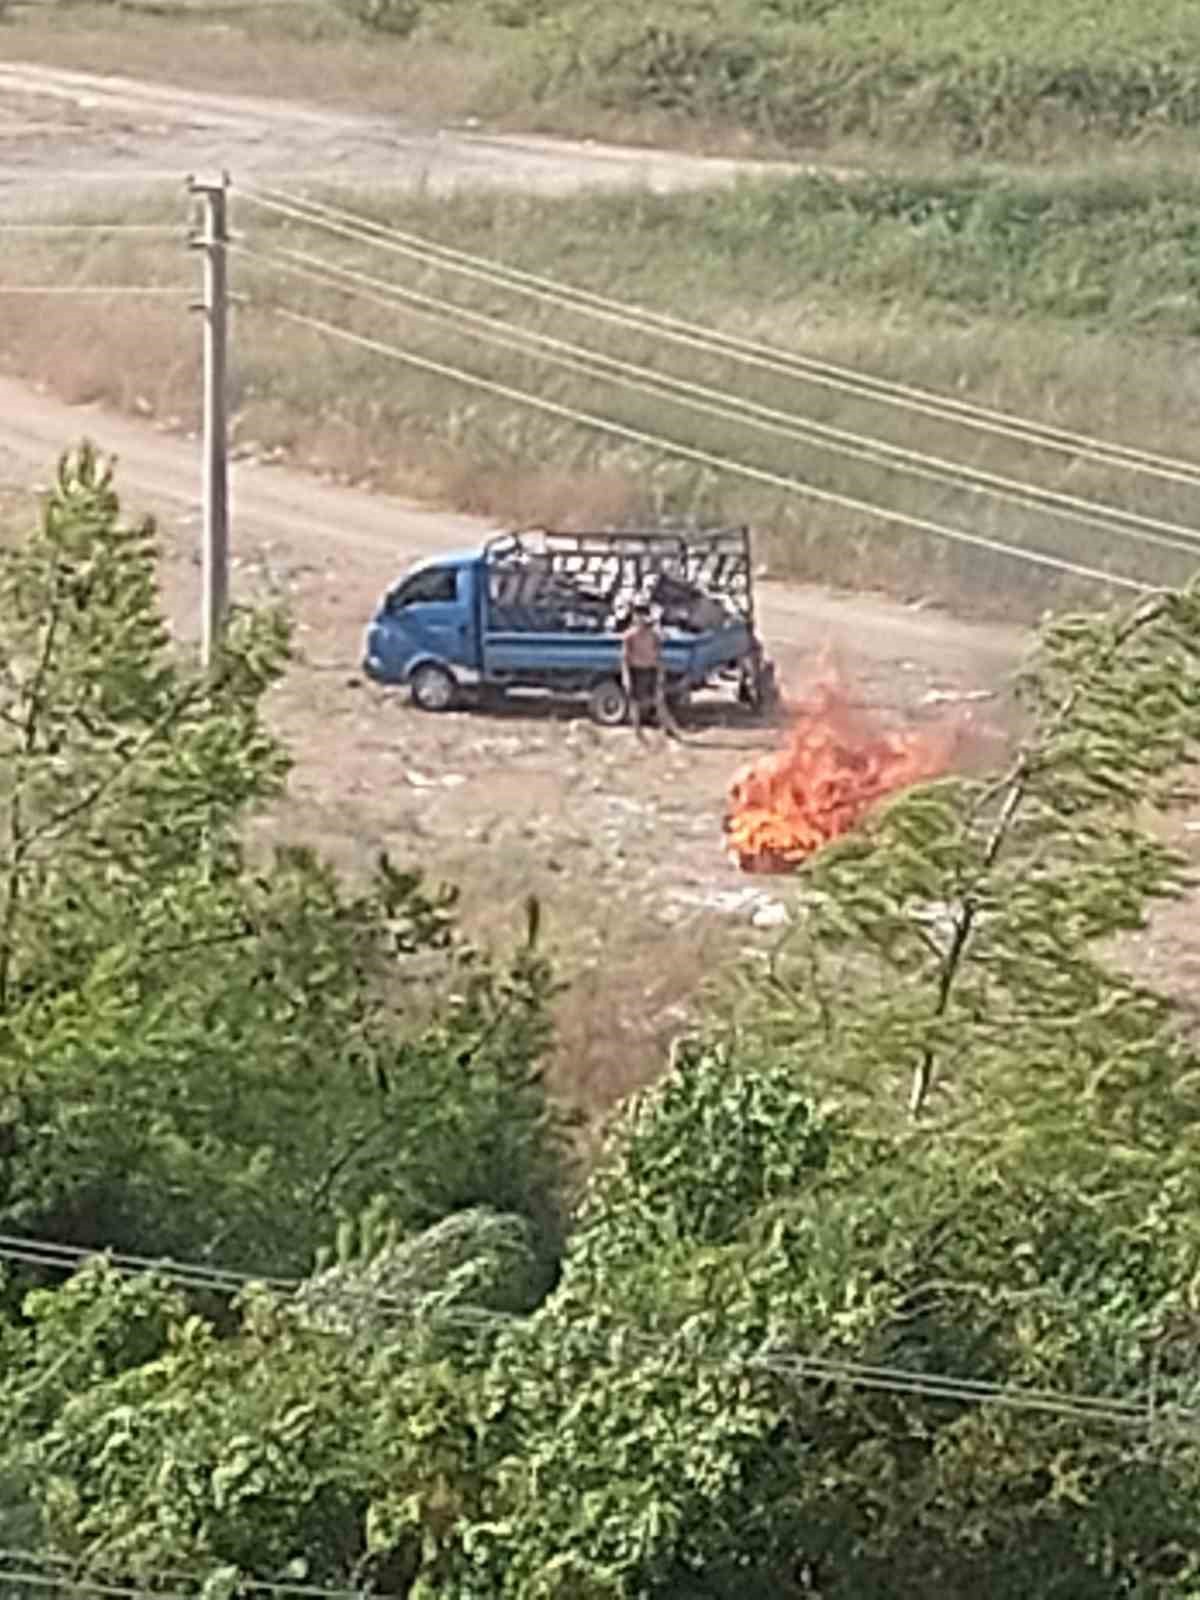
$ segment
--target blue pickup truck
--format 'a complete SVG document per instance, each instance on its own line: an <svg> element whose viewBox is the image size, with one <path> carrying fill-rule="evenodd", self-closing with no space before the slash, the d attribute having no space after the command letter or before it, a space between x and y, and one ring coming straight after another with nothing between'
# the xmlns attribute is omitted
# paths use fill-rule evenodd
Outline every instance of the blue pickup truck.
<svg viewBox="0 0 1200 1600"><path fill-rule="evenodd" d="M735 686L740 701L755 708L765 700L774 678L755 633L749 530L738 528L697 533L641 532L563 533L544 530L500 536L475 549L420 564L392 587L383 598L367 630L364 671L377 682L408 685L414 704L427 711L448 710L470 693L480 698L522 690L585 698L594 721L611 726L625 721L629 710L621 681L622 632L636 603L650 603L661 621L667 697L678 707L697 689L723 682Z"/></svg>

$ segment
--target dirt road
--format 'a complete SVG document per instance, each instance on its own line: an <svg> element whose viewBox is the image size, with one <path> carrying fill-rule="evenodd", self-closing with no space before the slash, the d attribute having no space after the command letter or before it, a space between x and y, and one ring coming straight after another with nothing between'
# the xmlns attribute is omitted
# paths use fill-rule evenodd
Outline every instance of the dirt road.
<svg viewBox="0 0 1200 1600"><path fill-rule="evenodd" d="M589 187L641 186L654 191L700 187L755 175L801 170L788 164L744 161L553 139L476 133L466 129L419 130L394 117L359 115L284 101L210 93L17 62L0 63L0 192L28 193L52 180L56 187L68 178L182 181L186 173L225 169L246 175L328 176L343 184L409 184L440 192L457 187L500 186L553 195Z"/></svg>
<svg viewBox="0 0 1200 1600"><path fill-rule="evenodd" d="M249 551L285 547L304 559L328 560L369 573L377 591L413 558L475 543L495 528L479 520L324 483L289 469L242 462L233 464L231 490L236 542ZM944 615L865 596L839 597L820 590L763 583L760 614L767 641L792 666L826 646L864 663L890 668L911 660L930 681L943 678L971 688L994 686L1016 662L1026 637L1020 629L968 624ZM161 515L182 544L196 547L199 525L200 458L197 444L91 407L70 407L11 380L0 380L0 448L35 470L48 471L62 447L86 434L120 459L120 482Z"/></svg>

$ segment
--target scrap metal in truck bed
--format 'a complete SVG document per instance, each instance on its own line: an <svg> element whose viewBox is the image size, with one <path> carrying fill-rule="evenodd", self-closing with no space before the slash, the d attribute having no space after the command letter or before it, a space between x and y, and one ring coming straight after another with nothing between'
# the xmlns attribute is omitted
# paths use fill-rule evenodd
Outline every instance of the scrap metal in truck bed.
<svg viewBox="0 0 1200 1600"><path fill-rule="evenodd" d="M415 705L434 712L459 704L467 692L531 691L587 698L592 717L608 726L624 722L629 710L621 679L622 635L637 602L654 606L662 628L664 673L668 698L679 705L697 690L717 682L733 683L742 702L758 707L770 696L774 677L755 632L750 534L744 527L696 532L618 532L568 533L540 530L498 536L478 548L420 564L383 596L368 629L363 670L377 681L408 685Z"/></svg>

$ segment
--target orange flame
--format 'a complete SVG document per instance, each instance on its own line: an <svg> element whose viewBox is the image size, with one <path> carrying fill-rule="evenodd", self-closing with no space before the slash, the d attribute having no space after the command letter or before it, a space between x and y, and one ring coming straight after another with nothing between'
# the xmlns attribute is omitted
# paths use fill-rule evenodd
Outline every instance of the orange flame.
<svg viewBox="0 0 1200 1600"><path fill-rule="evenodd" d="M792 708L793 724L786 747L740 770L731 783L724 825L731 858L747 872L789 872L819 848L856 827L876 803L901 789L944 773L949 767L957 737L952 731L923 729L885 730L851 704L836 678L824 680Z"/></svg>

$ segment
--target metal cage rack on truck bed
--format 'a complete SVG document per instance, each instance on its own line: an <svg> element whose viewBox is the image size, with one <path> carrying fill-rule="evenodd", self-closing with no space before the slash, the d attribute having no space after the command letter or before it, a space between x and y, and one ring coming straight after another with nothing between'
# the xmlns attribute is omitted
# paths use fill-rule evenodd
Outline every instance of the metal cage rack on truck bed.
<svg viewBox="0 0 1200 1600"><path fill-rule="evenodd" d="M499 535L484 545L485 561L499 580L505 573L517 582L522 574L558 579L614 610L640 599L667 605L683 588L725 601L752 628L754 620L753 579L749 529L745 526L691 531L635 530L567 532L540 528Z"/></svg>

